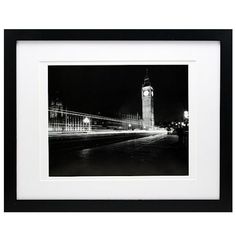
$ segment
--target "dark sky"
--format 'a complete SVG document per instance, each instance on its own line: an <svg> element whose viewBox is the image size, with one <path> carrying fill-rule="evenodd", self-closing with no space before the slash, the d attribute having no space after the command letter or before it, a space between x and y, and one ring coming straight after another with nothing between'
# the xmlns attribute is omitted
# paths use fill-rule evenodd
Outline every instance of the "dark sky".
<svg viewBox="0 0 236 236"><path fill-rule="evenodd" d="M98 114L99 111L101 115L113 116L117 113L141 114L142 110L141 105L141 88L148 67L151 84L154 89L154 105L155 121L166 121L179 120L182 118L184 110L188 110L188 65L128 65L123 66L49 66L48 73L49 95L49 100L59 96L64 105L71 110L94 114Z"/></svg>

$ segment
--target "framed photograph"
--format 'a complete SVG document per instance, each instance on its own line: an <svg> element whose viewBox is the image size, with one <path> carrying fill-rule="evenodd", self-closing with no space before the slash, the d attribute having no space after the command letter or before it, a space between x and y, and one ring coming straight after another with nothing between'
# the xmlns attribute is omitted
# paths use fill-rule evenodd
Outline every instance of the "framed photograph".
<svg viewBox="0 0 236 236"><path fill-rule="evenodd" d="M5 30L4 51L5 67L5 118L4 201L5 211L16 212L52 211L57 212L210 212L232 212L232 30Z"/></svg>

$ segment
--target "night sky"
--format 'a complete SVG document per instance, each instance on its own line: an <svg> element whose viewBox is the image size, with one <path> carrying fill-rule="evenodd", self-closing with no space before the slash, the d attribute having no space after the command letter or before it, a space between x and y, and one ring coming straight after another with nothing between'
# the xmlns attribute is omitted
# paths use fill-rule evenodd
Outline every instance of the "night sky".
<svg viewBox="0 0 236 236"><path fill-rule="evenodd" d="M152 87L154 88L154 103L155 123L167 121L181 120L183 116L183 111L188 109L188 65L127 65L123 66L48 66L49 101L58 96L67 109L92 114L100 114L106 116L114 117L117 113L132 114L142 114L141 99L141 88L143 83L147 68Z"/></svg>

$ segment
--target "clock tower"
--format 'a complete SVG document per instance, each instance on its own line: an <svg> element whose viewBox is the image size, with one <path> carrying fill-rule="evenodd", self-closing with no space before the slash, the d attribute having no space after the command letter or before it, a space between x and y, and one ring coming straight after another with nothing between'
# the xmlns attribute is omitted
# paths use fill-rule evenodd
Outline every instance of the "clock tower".
<svg viewBox="0 0 236 236"><path fill-rule="evenodd" d="M143 82L141 93L142 91L142 110L143 128L146 129L153 129L154 127L154 89L152 88L148 74L148 69L146 69L146 74L144 80L144 84Z"/></svg>

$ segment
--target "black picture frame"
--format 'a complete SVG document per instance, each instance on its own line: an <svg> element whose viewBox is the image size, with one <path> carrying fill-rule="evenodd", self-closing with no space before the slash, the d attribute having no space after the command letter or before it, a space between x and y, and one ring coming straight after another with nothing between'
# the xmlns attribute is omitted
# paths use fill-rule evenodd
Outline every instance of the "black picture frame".
<svg viewBox="0 0 236 236"><path fill-rule="evenodd" d="M4 129L4 149L4 208L5 212L228 212L232 211L232 30L228 29L218 30L20 30L5 30L4 35L4 88L5 92L4 99ZM16 44L18 40L179 40L186 41L195 40L210 41L220 41L221 50L220 63L220 149L220 200L17 200L16 190L17 184L16 166L17 144L17 105L16 86L17 82L16 73Z"/></svg>

